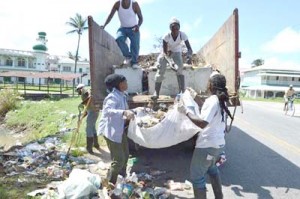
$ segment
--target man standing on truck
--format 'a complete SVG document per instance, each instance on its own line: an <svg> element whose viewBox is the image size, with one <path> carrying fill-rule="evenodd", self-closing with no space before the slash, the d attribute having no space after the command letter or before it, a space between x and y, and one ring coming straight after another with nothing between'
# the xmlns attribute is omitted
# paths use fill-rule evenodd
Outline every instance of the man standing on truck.
<svg viewBox="0 0 300 199"><path fill-rule="evenodd" d="M295 90L293 89L293 85L291 85L290 84L289 89L288 88L285 92L284 98L285 102L284 107L284 112L286 110L289 99L293 97L295 94Z"/></svg>
<svg viewBox="0 0 300 199"><path fill-rule="evenodd" d="M87 116L86 123L86 136L87 144L86 148L88 152L88 153L93 154L93 145L96 149L100 150L100 147L98 142L98 138L95 125L99 114L99 112L95 110L95 108L92 103L92 99L90 93L86 88L85 90L85 85L81 83L77 86L76 90L81 97L82 101L79 105L78 108L80 111L84 109L85 106L86 110L84 113L85 115L81 116L83 117Z"/></svg>
<svg viewBox="0 0 300 199"><path fill-rule="evenodd" d="M187 36L184 32L180 31L180 23L178 19L172 18L169 24L169 29L170 27L171 32L165 35L163 39L163 46L162 53L158 56L157 61L157 71L155 77L155 92L151 99L156 101L159 97L159 94L166 69L167 62L170 65L174 64L178 68L175 68L178 82L179 92L184 92L185 88L185 81L183 73L183 69L182 48L182 42L184 42L186 46L187 50L187 57L188 55L187 63L191 65L191 60L193 52L191 47ZM175 63L169 63L173 61Z"/></svg>
<svg viewBox="0 0 300 199"><path fill-rule="evenodd" d="M218 168L215 164L215 162L225 145L224 133L226 125L225 120L226 114L232 118L227 106L226 102L229 98L226 86L226 77L220 74L211 75L209 82L209 91L211 92L211 96L206 99L201 109L201 113L199 117L190 112L188 108L183 105L178 107L178 111L184 113L195 125L199 126L202 130L198 135L194 152L192 157L190 169L190 176L194 191L194 195L196 199L206 199L206 175L209 175L214 194L216 199L222 199L223 197L221 181Z"/></svg>
<svg viewBox="0 0 300 199"><path fill-rule="evenodd" d="M141 68L138 64L139 51L140 47L140 34L139 29L143 22L143 18L141 10L139 4L134 0L118 0L114 5L110 13L103 26L100 26L104 29L109 22L110 22L114 15L117 10L118 12L119 18L121 26L117 32L117 36L116 41L125 59L123 63L125 65L131 64L132 68L135 69ZM126 41L128 37L130 41L130 52ZM138 22L136 17L136 16L138 17Z"/></svg>

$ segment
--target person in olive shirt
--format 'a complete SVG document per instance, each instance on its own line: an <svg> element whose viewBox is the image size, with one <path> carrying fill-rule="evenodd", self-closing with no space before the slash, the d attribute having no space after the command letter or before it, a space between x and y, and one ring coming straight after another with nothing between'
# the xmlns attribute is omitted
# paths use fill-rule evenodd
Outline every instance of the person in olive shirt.
<svg viewBox="0 0 300 199"><path fill-rule="evenodd" d="M100 147L98 142L98 138L95 125L98 117L99 113L92 104L90 92L86 89L84 84L79 84L76 89L76 90L81 97L82 102L79 105L79 109L84 109L82 108L86 107L86 110L85 115L81 116L83 117L87 116L86 123L86 141L87 143L86 148L88 152L88 153L93 154L93 145L96 149L100 150Z"/></svg>

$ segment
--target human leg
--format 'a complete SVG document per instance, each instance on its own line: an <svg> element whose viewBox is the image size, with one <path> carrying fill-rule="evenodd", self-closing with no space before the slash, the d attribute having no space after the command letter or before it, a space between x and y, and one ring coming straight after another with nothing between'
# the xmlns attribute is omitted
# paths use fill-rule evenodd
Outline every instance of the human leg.
<svg viewBox="0 0 300 199"><path fill-rule="evenodd" d="M89 153L93 154L93 149L92 151L93 145L98 144L98 146L99 148L98 139L96 144L95 142L97 138L98 138L96 132L96 127L95 127L98 116L98 112L97 112L93 110L88 110L87 113L86 132L87 142L87 146L86 148Z"/></svg>
<svg viewBox="0 0 300 199"><path fill-rule="evenodd" d="M175 63L178 67L176 74L177 74L177 79L178 83L179 93L182 92L182 94L185 90L185 79L183 73L183 63L182 56L181 52L173 52L172 55L171 55Z"/></svg>
<svg viewBox="0 0 300 199"><path fill-rule="evenodd" d="M112 163L111 161L111 166L108 172L107 179L108 177L109 182L113 183L114 184L116 183L117 177L121 172L127 162L126 162L128 158L123 150L123 143L117 143L112 141L107 138L105 138L106 142L110 152Z"/></svg>
<svg viewBox="0 0 300 199"><path fill-rule="evenodd" d="M131 64L133 65L138 63L139 52L140 46L140 31L136 32L131 29L129 29L128 32L128 36L130 40L130 52L132 57Z"/></svg>
<svg viewBox="0 0 300 199"><path fill-rule="evenodd" d="M194 191L195 197L196 198L202 199L206 199L206 174L211 166L215 164L214 163L219 151L218 149L210 148L195 148L192 159L190 169L190 176Z"/></svg>
<svg viewBox="0 0 300 199"><path fill-rule="evenodd" d="M129 50L128 46L126 42L127 36L127 32L126 28L122 28L122 27L118 29L117 34L116 41L122 53L125 58L130 59L132 58L130 53Z"/></svg>
<svg viewBox="0 0 300 199"><path fill-rule="evenodd" d="M165 60L164 56L160 55L159 56L157 62L157 71L155 77L155 92L153 96L150 98L154 99L158 99L159 97L159 95L163 79L164 79L164 73L165 75L167 61Z"/></svg>
<svg viewBox="0 0 300 199"><path fill-rule="evenodd" d="M215 199L223 199L222 187L221 180L218 167L214 164L212 164L208 169L207 173L208 173L213 190L215 197ZM215 149L214 151L218 152L215 154L220 154L221 151L223 151L223 149ZM214 157L217 158L217 156Z"/></svg>
<svg viewBox="0 0 300 199"><path fill-rule="evenodd" d="M126 172L127 164L129 156L129 148L127 135L124 132L122 139L122 149L124 153L124 164L122 168L120 173L122 176L126 177Z"/></svg>

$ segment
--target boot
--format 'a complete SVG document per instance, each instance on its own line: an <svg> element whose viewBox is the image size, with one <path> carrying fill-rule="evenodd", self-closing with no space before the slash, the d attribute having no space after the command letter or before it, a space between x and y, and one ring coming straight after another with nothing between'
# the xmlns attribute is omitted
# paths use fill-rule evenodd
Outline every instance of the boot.
<svg viewBox="0 0 300 199"><path fill-rule="evenodd" d="M157 100L159 97L159 93L161 88L162 82L155 82L155 92L151 98L153 100Z"/></svg>
<svg viewBox="0 0 300 199"><path fill-rule="evenodd" d="M205 188L204 190L197 188L193 187L194 193L194 198L197 199L207 199L206 190Z"/></svg>
<svg viewBox="0 0 300 199"><path fill-rule="evenodd" d="M182 94L185 90L185 80L184 75L177 75L178 85L179 89L179 93L182 92Z"/></svg>
<svg viewBox="0 0 300 199"><path fill-rule="evenodd" d="M88 153L93 154L93 150L92 149L93 147L94 137L87 137L87 144L86 148Z"/></svg>
<svg viewBox="0 0 300 199"><path fill-rule="evenodd" d="M216 175L210 175L210 180L213 190L215 197L215 199L223 199L222 187L221 182L220 175L218 174Z"/></svg>
<svg viewBox="0 0 300 199"><path fill-rule="evenodd" d="M93 144L96 149L99 150L100 150L100 146L98 142L98 137L95 133L93 139Z"/></svg>

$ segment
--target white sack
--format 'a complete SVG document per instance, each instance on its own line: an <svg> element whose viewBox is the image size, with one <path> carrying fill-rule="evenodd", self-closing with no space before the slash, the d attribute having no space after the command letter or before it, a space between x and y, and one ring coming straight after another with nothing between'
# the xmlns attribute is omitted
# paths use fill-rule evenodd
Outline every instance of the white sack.
<svg viewBox="0 0 300 199"><path fill-rule="evenodd" d="M98 190L100 186L101 180L99 176L100 175L93 174L85 170L77 169L73 169L69 176L69 178L62 183L62 184L58 186L59 198L60 199L72 199L85 198L89 198L89 195L93 193L97 193Z"/></svg>
<svg viewBox="0 0 300 199"><path fill-rule="evenodd" d="M177 105L174 105L174 109L170 110L166 113L165 118L160 122L152 127L148 128L140 127L137 125L138 121L138 117L143 116L141 109L138 109L138 113L135 119L130 122L128 129L128 137L138 144L144 147L149 148L163 148L178 144L191 138L198 132L202 129L193 124L187 116L177 111ZM186 92L182 95L181 99L186 106L187 106L189 110L193 110L194 114L199 115L199 108L197 104L191 96L190 92L187 89Z"/></svg>

